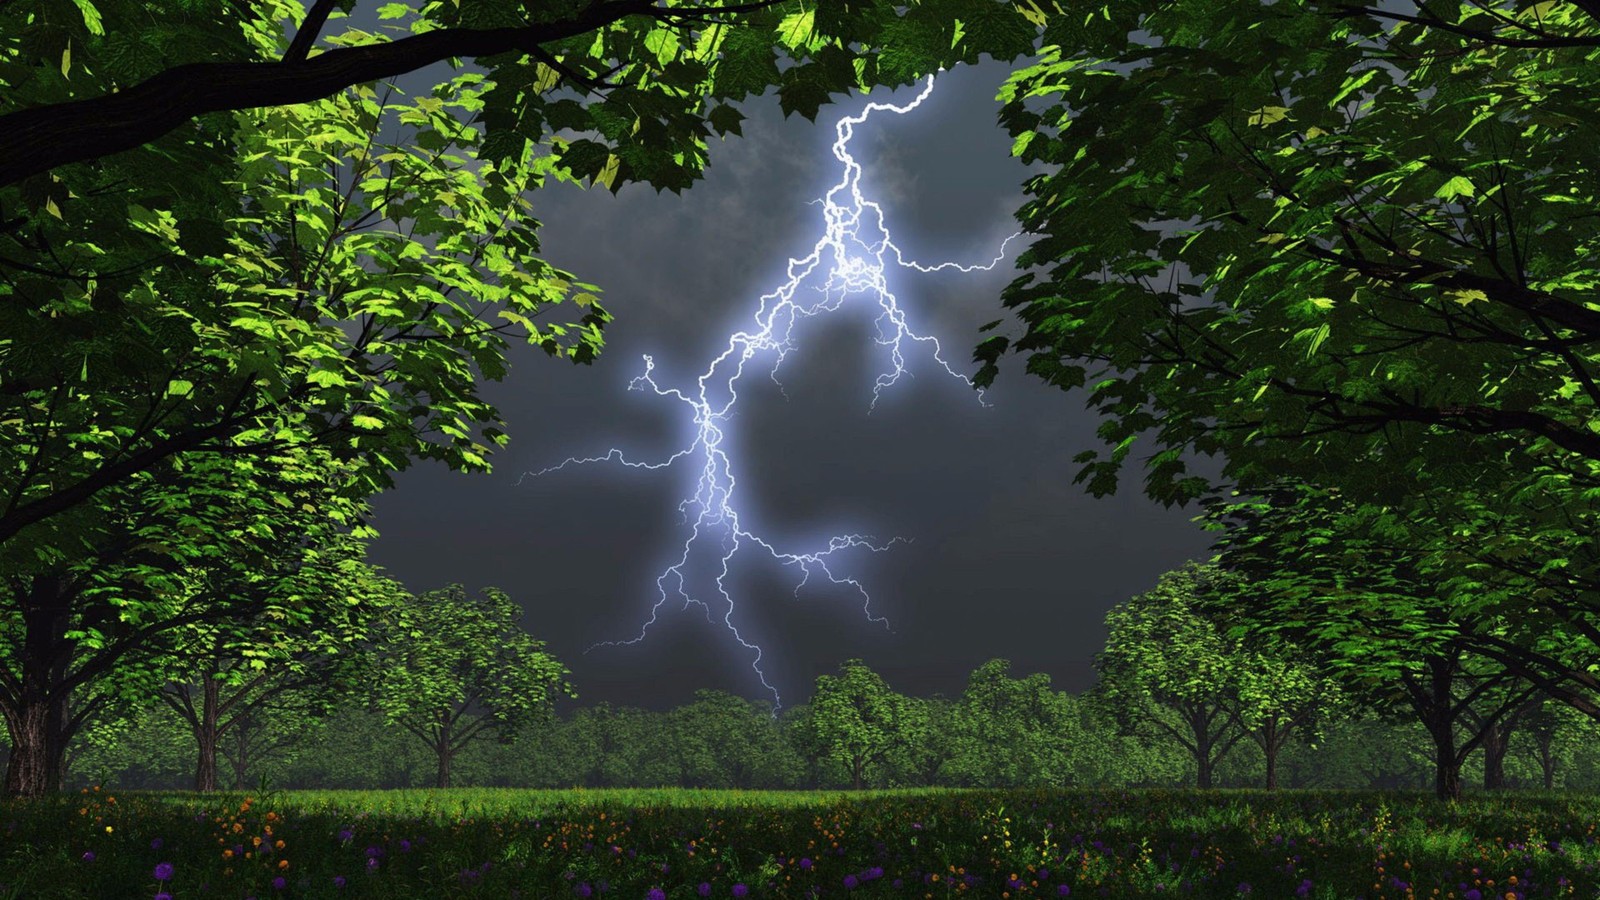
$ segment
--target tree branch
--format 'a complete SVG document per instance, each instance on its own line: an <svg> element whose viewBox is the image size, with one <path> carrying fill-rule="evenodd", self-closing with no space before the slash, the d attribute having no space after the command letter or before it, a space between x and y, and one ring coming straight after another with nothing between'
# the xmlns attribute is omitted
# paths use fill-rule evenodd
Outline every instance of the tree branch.
<svg viewBox="0 0 1600 900"><path fill-rule="evenodd" d="M306 59L313 44L320 33L333 7L336 0L318 0L307 13L284 56L281 62L286 63L302 62Z"/></svg>
<svg viewBox="0 0 1600 900"><path fill-rule="evenodd" d="M630 16L645 15L660 19L746 11L774 6L778 0L684 11L658 9L648 0L615 0L591 4L570 20L496 29L442 29L383 44L333 49L309 59L286 59L282 62L200 63L174 67L126 90L87 100L34 107L0 116L0 187L65 164L95 159L140 146L171 132L190 119L206 113L296 104L328 97L347 87L400 75L452 57L475 58L513 51L532 52L542 44L594 31Z"/></svg>

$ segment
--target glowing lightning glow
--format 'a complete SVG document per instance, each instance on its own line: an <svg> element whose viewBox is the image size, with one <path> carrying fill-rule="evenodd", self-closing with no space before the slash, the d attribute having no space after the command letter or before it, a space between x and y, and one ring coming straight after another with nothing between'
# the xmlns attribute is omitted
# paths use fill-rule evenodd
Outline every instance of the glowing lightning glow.
<svg viewBox="0 0 1600 900"><path fill-rule="evenodd" d="M791 335L796 317L838 310L848 295L873 294L882 313L876 320L876 342L889 348L891 369L877 377L869 415L883 389L894 384L906 371L901 349L904 338L933 344L933 357L948 374L971 385L970 380L951 369L942 357L937 339L912 332L884 277L884 252L892 248L898 265L927 273L953 267L963 271L990 270L1004 258L1005 246L1021 232L1006 237L997 256L986 266L961 266L952 262L929 267L906 261L886 230L881 206L862 197L859 185L862 169L846 150L855 128L877 109L904 114L916 108L932 91L931 74L923 91L907 106L870 103L860 115L839 120L832 152L845 166L844 177L821 200L827 228L808 258L788 261L788 282L761 298L754 331L731 334L726 350L709 363L692 393L660 386L653 377L654 361L644 355L645 372L631 381L629 390L649 388L659 396L677 398L694 411L695 442L660 462L633 462L615 448L602 457L574 458L532 474L534 478L572 465L613 460L634 468L661 469L692 453L702 461L694 492L678 506L691 530L678 561L665 569L655 581L660 595L638 636L630 640L598 642L590 647L635 644L642 641L668 596L669 580L686 603L701 604L710 622L712 607L689 590L685 570L695 549L719 535L720 569L714 581L725 611L722 622L742 646L755 654L751 666L775 700L774 715L781 706L781 696L761 669L762 648L745 640L731 619L736 605L725 584L731 562L745 540L758 545L784 566L798 566L804 574L795 589L795 596L817 570L835 584L851 586L862 596L867 621L889 623L870 611L871 598L857 579L837 576L829 567L829 558L840 551L864 547L877 553L904 539L896 538L880 546L859 533L831 537L825 549L804 553L783 552L741 525L734 499L736 481L730 459L722 447L723 429L738 398L735 388L747 362L762 351L776 351L770 377L777 383L777 370L794 345ZM830 248L834 264L824 285L815 288L824 298L808 307L796 301L794 295ZM864 208L874 211L881 240L869 245L859 236ZM848 187L851 205L835 205L834 196Z"/></svg>

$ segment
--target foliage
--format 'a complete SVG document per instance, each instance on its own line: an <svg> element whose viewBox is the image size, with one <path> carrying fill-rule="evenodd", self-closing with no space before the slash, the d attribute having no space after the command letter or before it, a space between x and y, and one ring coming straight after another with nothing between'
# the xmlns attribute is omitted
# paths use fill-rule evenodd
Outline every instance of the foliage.
<svg viewBox="0 0 1600 900"><path fill-rule="evenodd" d="M1039 672L1021 679L1009 677L1010 661L998 658L984 663L970 675L966 688L949 717L953 753L943 769L952 784L999 787L1035 784L1072 784L1070 747L1078 721L1067 695L1051 689L1049 676Z"/></svg>
<svg viewBox="0 0 1600 900"><path fill-rule="evenodd" d="M489 587L473 598L458 584L421 594L403 607L399 618L366 660L366 684L374 707L384 713L388 724L397 725L424 742L438 757L438 787L448 787L451 758L472 740L492 737L512 741L521 726L548 718L557 696L577 696L565 679L569 670L518 625L524 611L503 592ZM482 707L483 713L471 714L473 707Z"/></svg>
<svg viewBox="0 0 1600 900"><path fill-rule="evenodd" d="M870 780L879 781L893 753L918 744L926 733L927 721L916 714L921 711L901 695L894 693L879 676L857 658L841 663L838 675L819 675L810 704L811 726L815 742L824 755L845 768L853 788L860 789Z"/></svg>
<svg viewBox="0 0 1600 900"><path fill-rule="evenodd" d="M1182 451L1226 455L1222 474L1247 490L1286 475L1346 490L1361 499L1404 491L1418 471L1451 463L1529 474L1527 465L1592 474L1600 443L1588 425L1600 396L1590 374L1600 315L1590 308L1596 282L1595 155L1580 134L1593 117L1595 21L1569 4L1518 4L1515 16L1466 3L1400 22L1328 1L1275 4L1223 0L1180 11L1154 2L1117 3L1102 16L1060 18L1047 25L1040 62L1015 73L1000 94L1016 157L1053 166L1029 181L1019 220L1041 239L1019 257L1017 266L1051 265L1048 278L1022 275L1004 293L1028 329L1021 338L993 337L979 345L980 384L990 384L1007 349L1028 353L1028 371L1063 389L1086 387L1110 453L1084 452L1079 476L1097 496L1115 490L1119 470L1138 440L1154 442L1145 464L1148 494L1170 504L1204 495L1210 480L1190 473ZM1513 47L1467 38L1455 26L1477 35L1533 29L1549 40Z"/></svg>
<svg viewBox="0 0 1600 900"><path fill-rule="evenodd" d="M1180 569L1162 575L1155 589L1114 607L1105 617L1109 632L1105 648L1093 661L1100 678L1095 688L1098 703L1121 714L1119 734L1170 737L1192 754L1197 766L1198 787L1210 788L1213 767L1245 734L1243 720L1253 717L1260 696L1245 696L1240 645L1191 609L1203 594L1229 591L1231 576L1214 566L1190 562Z"/></svg>

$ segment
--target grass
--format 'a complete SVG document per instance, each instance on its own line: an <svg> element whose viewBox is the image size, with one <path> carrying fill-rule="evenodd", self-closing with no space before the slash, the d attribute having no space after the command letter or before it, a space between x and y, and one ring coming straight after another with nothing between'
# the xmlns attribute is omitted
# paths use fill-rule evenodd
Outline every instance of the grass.
<svg viewBox="0 0 1600 900"><path fill-rule="evenodd" d="M560 898L833 897L1203 897L1341 900L1600 898L1600 796L1555 793L1475 794L1452 807L1415 792L1084 790L813 792L650 790L465 790L270 792L264 795L88 791L0 807L0 898L436 898Z"/></svg>

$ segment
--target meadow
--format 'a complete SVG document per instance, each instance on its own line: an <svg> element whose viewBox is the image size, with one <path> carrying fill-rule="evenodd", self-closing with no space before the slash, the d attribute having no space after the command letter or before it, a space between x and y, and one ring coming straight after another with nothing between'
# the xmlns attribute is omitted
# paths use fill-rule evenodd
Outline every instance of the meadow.
<svg viewBox="0 0 1600 900"><path fill-rule="evenodd" d="M526 898L607 897L646 900L710 897L1153 897L1479 900L1600 896L1600 796L1566 793L1473 794L1449 806L1422 792L1187 790L913 790L856 792L461 789L215 793L81 791L28 802L0 803L0 898L50 898Z"/></svg>

